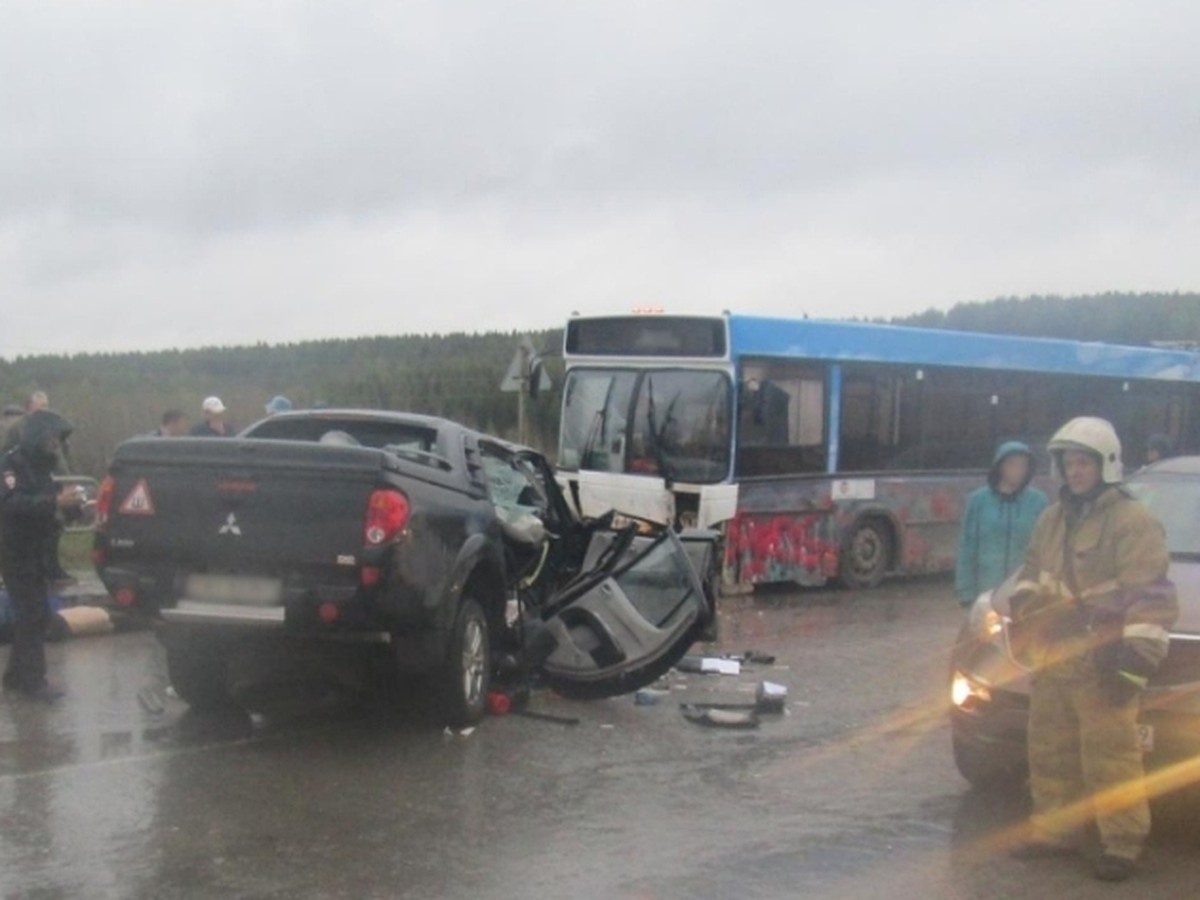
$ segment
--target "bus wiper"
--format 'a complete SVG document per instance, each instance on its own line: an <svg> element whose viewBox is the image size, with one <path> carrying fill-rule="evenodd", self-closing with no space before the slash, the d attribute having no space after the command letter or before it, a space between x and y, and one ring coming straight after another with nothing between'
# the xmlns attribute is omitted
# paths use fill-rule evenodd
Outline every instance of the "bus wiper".
<svg viewBox="0 0 1200 900"><path fill-rule="evenodd" d="M666 455L663 443L663 433L659 431L656 422L656 409L653 391L653 376L648 376L647 381L647 425L653 458L659 470L659 474L663 477L665 486L668 490L672 487L674 480L674 470ZM673 404L668 405L668 421Z"/></svg>
<svg viewBox="0 0 1200 900"><path fill-rule="evenodd" d="M595 413L581 452L580 463L581 468L590 467L591 456L595 451L597 444L607 430L607 420L609 404L615 384L616 378L609 378L609 383L605 393L602 405Z"/></svg>
<svg viewBox="0 0 1200 900"><path fill-rule="evenodd" d="M581 450L580 463L580 468L589 468L591 457L594 452L598 438L605 428L605 412L602 408L594 414Z"/></svg>

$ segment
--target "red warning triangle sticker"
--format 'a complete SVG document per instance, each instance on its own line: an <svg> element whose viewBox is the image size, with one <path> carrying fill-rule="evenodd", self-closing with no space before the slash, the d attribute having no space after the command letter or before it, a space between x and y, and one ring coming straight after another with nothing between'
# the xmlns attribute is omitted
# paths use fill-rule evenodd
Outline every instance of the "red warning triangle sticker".
<svg viewBox="0 0 1200 900"><path fill-rule="evenodd" d="M136 515L151 516L155 514L154 504L146 480L142 479L138 481L119 507L119 513L126 515Z"/></svg>

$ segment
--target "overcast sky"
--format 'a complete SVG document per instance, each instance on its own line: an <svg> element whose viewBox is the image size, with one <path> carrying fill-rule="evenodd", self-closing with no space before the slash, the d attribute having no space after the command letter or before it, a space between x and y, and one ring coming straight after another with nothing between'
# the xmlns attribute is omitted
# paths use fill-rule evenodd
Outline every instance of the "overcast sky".
<svg viewBox="0 0 1200 900"><path fill-rule="evenodd" d="M571 311L613 312L648 303L685 311L887 315L1001 295L1200 288L1200 2L1090 0L847 2L685 0L342 2L0 0L0 354L187 346L387 333L545 327L561 324Z"/></svg>

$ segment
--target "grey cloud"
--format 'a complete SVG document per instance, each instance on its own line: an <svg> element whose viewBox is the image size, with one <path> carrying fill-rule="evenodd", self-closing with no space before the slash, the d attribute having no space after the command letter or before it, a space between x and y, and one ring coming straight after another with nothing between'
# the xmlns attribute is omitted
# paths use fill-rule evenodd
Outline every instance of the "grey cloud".
<svg viewBox="0 0 1200 900"><path fill-rule="evenodd" d="M468 308L474 323L504 326L517 297L551 325L574 305L620 305L639 291L707 307L747 305L783 309L817 285L834 314L1031 291L1195 286L1198 266L1174 251L1199 237L1195 35L1200 9L1186 2L904 3L539 2L92 4L45 1L5 4L0 17L0 292L40 305L141 310L165 298L181 319L214 295L238 304L236 339L262 317L265 336L360 332L375 326L369 310L321 318L324 299L344 283L376 302L395 295L438 297L440 309L413 312L424 328L455 328ZM172 317L155 310L153 341L172 340ZM279 295L308 312L277 322Z"/></svg>

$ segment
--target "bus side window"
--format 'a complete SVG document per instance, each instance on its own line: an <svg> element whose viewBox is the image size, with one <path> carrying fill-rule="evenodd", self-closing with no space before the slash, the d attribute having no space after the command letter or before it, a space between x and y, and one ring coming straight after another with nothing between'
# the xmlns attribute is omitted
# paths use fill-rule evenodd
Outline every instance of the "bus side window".
<svg viewBox="0 0 1200 900"><path fill-rule="evenodd" d="M824 471L826 459L825 444L825 384L823 370L812 367L777 364L747 364L744 368L740 397L737 464L737 475L747 477Z"/></svg>
<svg viewBox="0 0 1200 900"><path fill-rule="evenodd" d="M905 392L901 378L882 368L874 373L848 371L842 390L839 470L845 471L879 471L891 468L895 458L904 447L904 434L901 430L901 420L907 421L905 406L911 406L911 391Z"/></svg>

